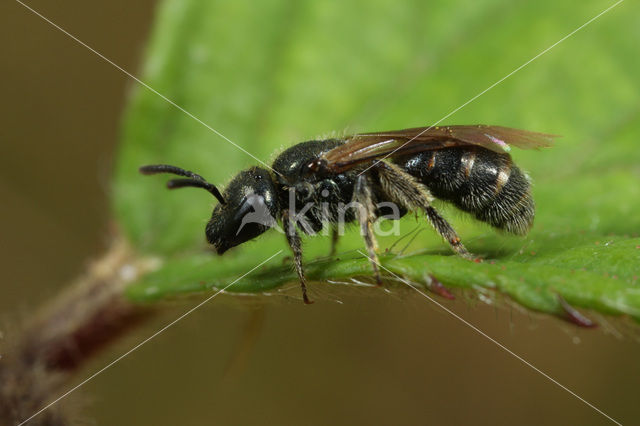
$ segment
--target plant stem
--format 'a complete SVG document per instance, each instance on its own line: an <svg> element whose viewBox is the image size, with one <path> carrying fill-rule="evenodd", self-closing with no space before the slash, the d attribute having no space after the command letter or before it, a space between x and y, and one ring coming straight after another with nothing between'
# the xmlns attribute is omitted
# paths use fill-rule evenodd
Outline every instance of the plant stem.
<svg viewBox="0 0 640 426"><path fill-rule="evenodd" d="M17 424L31 416L51 401L74 372L100 350L121 336L135 325L148 318L152 310L131 304L124 298L124 289L141 275L154 268L154 260L138 258L121 236L113 241L105 254L91 264L86 272L53 301L41 310L25 325L8 354L0 360L0 424ZM68 423L57 404L33 419L29 424L63 425Z"/></svg>

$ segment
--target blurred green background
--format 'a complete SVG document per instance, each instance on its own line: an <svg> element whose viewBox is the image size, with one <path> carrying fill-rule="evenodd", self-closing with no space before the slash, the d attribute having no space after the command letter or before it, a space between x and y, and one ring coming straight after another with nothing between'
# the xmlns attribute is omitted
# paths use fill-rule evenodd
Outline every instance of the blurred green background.
<svg viewBox="0 0 640 426"><path fill-rule="evenodd" d="M169 1L159 11L147 62L143 59L156 8L155 2L51 5L33 1L32 6L267 163L275 149L331 132L378 130L431 124L614 3L597 1L579 3L482 1L478 2L233 2ZM223 377L251 313L222 299L213 301L87 385L74 399L90 403L83 413L100 424L355 423L605 424L608 420L414 293L395 291L388 296L317 288L311 294L320 301L310 308L296 302L267 305L264 328L242 371ZM11 333L11 323L56 293L104 248L113 219L109 205L111 170L118 154L117 212L132 239L145 251L169 253L204 250L202 229L212 207L209 197L189 191L166 193L158 179L141 180L134 170L142 163L170 162L195 170L219 184L255 161L158 97L145 93L135 83L16 3L0 5L3 56L2 168L4 286L0 290L5 335ZM563 134L555 148L539 152L514 152L515 160L533 175L539 211L535 233L583 234L594 243L622 243L638 238L639 106L638 6L628 0L446 120L450 123L490 123ZM446 305L622 423L631 423L640 413L633 397L639 378L637 333L621 320L598 318L602 330L578 330L555 319L520 311L501 302L497 307L460 300ZM167 314L87 367L86 376L182 312L190 303L167 304ZM536 241L508 239L449 211L463 238L511 247ZM247 257L257 264L275 247L286 248L281 236L274 234L223 260ZM440 248L438 238L426 230L418 243ZM328 241L310 241L312 255L325 252ZM635 265L623 265L632 285ZM360 246L351 237L340 250Z"/></svg>

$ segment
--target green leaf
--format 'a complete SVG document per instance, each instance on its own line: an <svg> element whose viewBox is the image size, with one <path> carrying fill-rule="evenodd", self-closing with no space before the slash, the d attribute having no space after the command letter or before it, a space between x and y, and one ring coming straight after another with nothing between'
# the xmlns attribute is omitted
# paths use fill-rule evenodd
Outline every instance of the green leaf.
<svg viewBox="0 0 640 426"><path fill-rule="evenodd" d="M298 142L333 133L379 130L431 125L614 3L593 0L570 5L556 2L461 1L432 3L384 1L324 2L275 0L267 2L208 2L201 0L164 0L158 11L142 74L144 82L267 164L275 151ZM478 264L454 257L422 218L401 220L402 233L424 228L404 250L405 239L380 259L392 273L422 284L431 273L446 285L479 291L497 290L530 309L561 315L559 295L572 305L640 319L640 150L640 87L637 42L640 32L634 18L640 10L636 3L624 2L452 115L442 124L497 124L564 135L551 150L511 152L515 161L532 175L538 212L535 226L526 239L503 235L447 206L441 206L469 248L486 259ZM150 90L136 86L126 115L115 173L114 210L128 237L141 253L160 257L162 267L128 289L131 300L145 302L220 289L279 250L289 253L283 237L274 231L219 258L206 251L203 229L214 203L206 191L164 191L165 177L142 177L136 170L141 164L170 163L193 170L221 186L240 170L254 164L256 160ZM328 238L314 237L305 242L308 275L316 281L346 281L371 274L367 260L356 251L364 246L355 230L342 239L339 259L327 259ZM278 258L229 287L228 292L265 293L297 281L291 268ZM392 246L399 237L385 237L380 244L383 249Z"/></svg>

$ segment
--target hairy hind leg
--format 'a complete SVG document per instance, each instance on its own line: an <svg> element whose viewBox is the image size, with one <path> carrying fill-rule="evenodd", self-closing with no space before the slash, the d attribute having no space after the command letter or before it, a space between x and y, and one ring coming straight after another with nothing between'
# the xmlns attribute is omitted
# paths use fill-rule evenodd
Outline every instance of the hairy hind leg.
<svg viewBox="0 0 640 426"><path fill-rule="evenodd" d="M431 206L428 206L423 208L431 224L436 230L450 245L455 252L462 257L471 260L476 259L464 246L456 232L448 222L438 213L436 209Z"/></svg>
<svg viewBox="0 0 640 426"><path fill-rule="evenodd" d="M463 246L460 238L452 227L431 205L434 198L427 188L413 177L394 164L382 163L377 168L380 183L384 192L393 200L410 210L423 210L427 216L430 223L434 228L449 244L454 252L464 258L471 260L476 258Z"/></svg>

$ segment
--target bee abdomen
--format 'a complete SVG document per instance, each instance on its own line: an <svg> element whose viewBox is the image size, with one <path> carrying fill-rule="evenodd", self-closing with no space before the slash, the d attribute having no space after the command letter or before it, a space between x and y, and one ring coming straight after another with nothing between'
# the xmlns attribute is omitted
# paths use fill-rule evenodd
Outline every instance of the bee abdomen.
<svg viewBox="0 0 640 426"><path fill-rule="evenodd" d="M398 158L395 162L426 185L435 197L451 202L462 210L471 213L478 219L500 229L516 234L525 235L533 223L535 206L531 195L529 177L515 165L508 154L501 154L479 147L457 148L430 151Z"/></svg>

